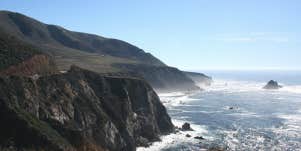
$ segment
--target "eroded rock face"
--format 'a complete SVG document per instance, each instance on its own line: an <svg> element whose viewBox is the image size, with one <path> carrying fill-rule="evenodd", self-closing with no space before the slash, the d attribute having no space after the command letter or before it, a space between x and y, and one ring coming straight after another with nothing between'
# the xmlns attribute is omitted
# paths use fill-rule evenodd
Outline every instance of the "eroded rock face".
<svg viewBox="0 0 301 151"><path fill-rule="evenodd" d="M278 89L283 87L277 83L279 82L272 80L271 80L262 88L267 89Z"/></svg>
<svg viewBox="0 0 301 151"><path fill-rule="evenodd" d="M96 73L81 69L73 66L72 69L67 73L41 77L36 79L15 76L5 77L0 77L0 147L5 148L9 146L25 150L92 150L96 151L109 150L115 151L124 150L130 151L135 149L137 145L145 145L152 141L158 140L160 134L168 133L173 131L173 126L165 108L154 91L147 83L142 80L123 78L104 77Z"/></svg>

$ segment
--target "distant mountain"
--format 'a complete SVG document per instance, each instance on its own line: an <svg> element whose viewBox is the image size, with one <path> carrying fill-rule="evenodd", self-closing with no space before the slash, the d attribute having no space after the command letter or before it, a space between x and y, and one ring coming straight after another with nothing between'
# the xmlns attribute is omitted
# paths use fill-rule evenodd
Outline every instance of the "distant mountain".
<svg viewBox="0 0 301 151"><path fill-rule="evenodd" d="M120 40L107 38L91 34L77 32L71 31L55 25L48 25L21 14L7 11L0 11L0 30L4 31L9 34L21 40L31 44L38 48L45 53L46 53L55 58L55 62L58 66L59 70L68 70L70 66L74 64L83 68L98 72L98 73L111 74L109 75L116 74L132 73L134 72L148 81L155 89L166 90L189 90L197 88L193 80L179 70L178 69L169 67L161 61L149 53L144 52L143 50L126 42Z"/></svg>

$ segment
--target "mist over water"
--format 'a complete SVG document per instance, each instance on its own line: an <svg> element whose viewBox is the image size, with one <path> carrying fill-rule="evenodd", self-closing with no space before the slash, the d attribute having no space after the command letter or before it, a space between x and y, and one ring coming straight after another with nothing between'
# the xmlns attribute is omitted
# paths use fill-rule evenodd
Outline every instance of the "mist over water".
<svg viewBox="0 0 301 151"><path fill-rule="evenodd" d="M228 150L301 150L301 76L300 72L291 72L269 71L271 72L258 71L255 73L247 71L226 72L220 71L216 71L211 73L207 74L213 76L214 82L210 87L205 87L205 91L188 94L186 93L179 93L159 94L173 120L175 125L180 126L185 122L192 123L193 132L183 132L176 134L165 136L162 142L156 143L146 150L198 150L202 148L206 149L219 147ZM284 88L277 90L265 90L261 88L271 79L278 81ZM197 140L192 137L203 136L206 140ZM191 134L191 138L184 137L187 134Z"/></svg>
<svg viewBox="0 0 301 151"><path fill-rule="evenodd" d="M285 83L287 85L297 85L301 84L301 70L245 70L247 71L241 70L242 71L236 70L206 70L204 71L199 71L211 76L215 79L221 79L227 81L227 80L234 81L239 81L258 82L262 82L266 83L270 80L275 80L281 83Z"/></svg>

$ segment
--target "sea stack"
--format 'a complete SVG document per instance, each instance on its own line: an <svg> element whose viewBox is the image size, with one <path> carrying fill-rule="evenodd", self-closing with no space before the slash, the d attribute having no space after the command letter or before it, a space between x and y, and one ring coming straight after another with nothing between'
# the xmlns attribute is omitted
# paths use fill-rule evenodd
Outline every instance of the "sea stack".
<svg viewBox="0 0 301 151"><path fill-rule="evenodd" d="M262 88L265 89L278 89L283 87L277 83L279 82L272 80L271 80Z"/></svg>

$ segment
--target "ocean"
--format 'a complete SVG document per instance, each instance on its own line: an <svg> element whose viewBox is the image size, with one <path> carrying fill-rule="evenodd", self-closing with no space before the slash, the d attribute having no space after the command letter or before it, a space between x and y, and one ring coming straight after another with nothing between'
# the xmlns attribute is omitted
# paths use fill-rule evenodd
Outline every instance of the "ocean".
<svg viewBox="0 0 301 151"><path fill-rule="evenodd" d="M199 85L205 90L191 93L183 92L159 93L160 98L166 107L174 125L179 127L185 122L189 122L194 131L188 131L162 136L160 142L156 142L147 148L138 147L138 151L188 151L214 149L218 149L240 151L245 151L264 150L269 151L273 150L278 151L290 151L301 150L301 71L206 71L204 73L213 77L213 82L211 86L205 86ZM265 90L261 88L270 80L277 80L283 88L276 90ZM201 136L205 138L204 140L195 139L196 136ZM186 133L192 136L186 138Z"/></svg>

